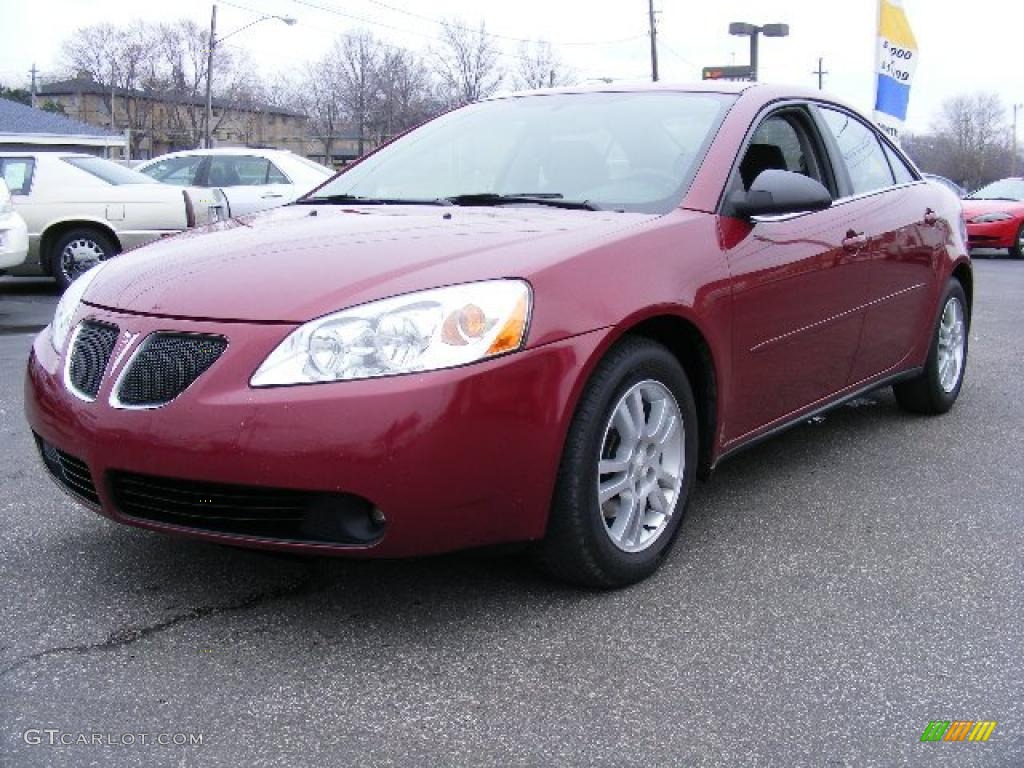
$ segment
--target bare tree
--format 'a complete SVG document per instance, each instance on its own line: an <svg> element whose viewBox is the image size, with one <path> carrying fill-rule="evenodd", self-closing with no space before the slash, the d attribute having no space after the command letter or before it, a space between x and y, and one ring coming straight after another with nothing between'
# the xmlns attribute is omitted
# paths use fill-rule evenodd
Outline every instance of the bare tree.
<svg viewBox="0 0 1024 768"><path fill-rule="evenodd" d="M564 65L550 43L543 40L538 40L530 44L524 42L519 45L516 84L520 89L539 89L571 84L575 77Z"/></svg>
<svg viewBox="0 0 1024 768"><path fill-rule="evenodd" d="M151 88L157 76L157 32L154 26L138 20L129 27L116 27L107 23L79 29L62 47L63 69L72 71L77 76L85 74L98 83L108 87L103 99L111 115L111 128L115 130L130 129L132 155L136 155L147 134L152 133L153 101L143 94L145 90Z"/></svg>
<svg viewBox="0 0 1024 768"><path fill-rule="evenodd" d="M277 103L303 113L307 115L307 130L310 136L322 146L326 164L330 165L335 143L342 135L343 129L348 126L347 116L336 81L332 54L328 54L323 59L305 64L283 89Z"/></svg>
<svg viewBox="0 0 1024 768"><path fill-rule="evenodd" d="M421 59L408 49L390 45L384 52L377 74L378 92L377 108L373 117L372 126L379 141L385 140L414 126L441 111L443 107L433 95L433 82L430 71Z"/></svg>
<svg viewBox="0 0 1024 768"><path fill-rule="evenodd" d="M500 52L486 32L485 24L481 22L479 29L475 31L455 21L447 20L442 23L442 48L432 52L435 71L440 80L441 94L447 105L455 106L473 102L491 95L500 87L504 74L499 65Z"/></svg>
<svg viewBox="0 0 1024 768"><path fill-rule="evenodd" d="M934 141L934 160L929 159L936 172L954 179L968 187L973 188L1005 175L1009 168L1011 151L1007 145L1006 110L998 94L990 92L956 95L944 102L933 125Z"/></svg>
<svg viewBox="0 0 1024 768"><path fill-rule="evenodd" d="M379 68L384 56L384 46L369 32L365 30L345 35L336 42L331 52L332 65L336 78L342 104L357 132L358 142L358 153L362 155L365 149L367 126L377 105L379 90L377 81Z"/></svg>

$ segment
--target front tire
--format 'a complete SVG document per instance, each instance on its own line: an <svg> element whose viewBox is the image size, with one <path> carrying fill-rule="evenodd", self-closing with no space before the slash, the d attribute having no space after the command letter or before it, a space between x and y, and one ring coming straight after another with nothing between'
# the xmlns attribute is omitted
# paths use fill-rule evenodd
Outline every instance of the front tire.
<svg viewBox="0 0 1024 768"><path fill-rule="evenodd" d="M540 562L553 576L582 586L608 588L626 586L646 578L659 567L678 532L695 480L698 441L696 407L687 376L674 356L662 346L646 339L628 338L615 346L597 367L584 389L566 439L546 536L539 546Z"/></svg>
<svg viewBox="0 0 1024 768"><path fill-rule="evenodd" d="M52 272L62 292L76 279L100 262L110 258L118 252L117 246L107 234L97 229L88 226L67 231L56 240L51 257Z"/></svg>
<svg viewBox="0 0 1024 768"><path fill-rule="evenodd" d="M951 278L941 300L939 317L932 334L932 342L924 370L914 378L894 385L893 390L898 404L907 411L932 415L948 412L955 402L962 386L967 360L970 321L965 294L959 281Z"/></svg>
<svg viewBox="0 0 1024 768"><path fill-rule="evenodd" d="M1024 223L1022 223L1016 237L1015 245L1009 249L1009 254L1011 258L1024 259Z"/></svg>

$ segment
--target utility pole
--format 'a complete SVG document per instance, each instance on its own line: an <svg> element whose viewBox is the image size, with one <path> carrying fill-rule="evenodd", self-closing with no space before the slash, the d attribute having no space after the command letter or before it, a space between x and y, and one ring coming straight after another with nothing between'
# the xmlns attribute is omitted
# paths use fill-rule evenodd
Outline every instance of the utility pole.
<svg viewBox="0 0 1024 768"><path fill-rule="evenodd" d="M116 75L115 64L112 60L111 65L110 100L110 128L111 132L116 133L115 104L115 89Z"/></svg>
<svg viewBox="0 0 1024 768"><path fill-rule="evenodd" d="M37 106L37 80L36 78L38 70L34 62L30 70L31 78L31 107L36 108Z"/></svg>
<svg viewBox="0 0 1024 768"><path fill-rule="evenodd" d="M823 91L823 80L824 76L830 73L823 69L823 57L819 57L817 70L811 72L817 76L818 80L818 89Z"/></svg>
<svg viewBox="0 0 1024 768"><path fill-rule="evenodd" d="M208 51L208 57L206 79L206 116L204 136L204 148L210 149L212 146L211 136L212 132L212 81L214 54L214 50L216 43L216 25L217 5L213 4L212 9Z"/></svg>
<svg viewBox="0 0 1024 768"><path fill-rule="evenodd" d="M1018 111L1024 107L1024 104L1013 104L1013 111L1012 144L1011 172L1010 176L1016 176L1017 172L1018 154Z"/></svg>
<svg viewBox="0 0 1024 768"><path fill-rule="evenodd" d="M659 79L657 54L656 31L656 23L654 5L654 0L649 0L649 17L650 35L651 55L652 81L657 82Z"/></svg>

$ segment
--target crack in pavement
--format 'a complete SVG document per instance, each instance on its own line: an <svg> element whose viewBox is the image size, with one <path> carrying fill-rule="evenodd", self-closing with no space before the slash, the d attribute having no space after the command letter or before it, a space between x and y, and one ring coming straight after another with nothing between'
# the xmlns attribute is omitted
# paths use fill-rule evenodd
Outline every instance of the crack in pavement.
<svg viewBox="0 0 1024 768"><path fill-rule="evenodd" d="M123 627L115 630L104 640L100 642L50 648L25 656L0 671L0 679L26 665L41 659L66 654L84 654L121 648L184 623L201 620L210 616L248 610L258 605L280 599L314 593L315 570L311 565L303 577L295 582L270 591L254 593L237 602L224 605L201 606L150 625L139 627Z"/></svg>

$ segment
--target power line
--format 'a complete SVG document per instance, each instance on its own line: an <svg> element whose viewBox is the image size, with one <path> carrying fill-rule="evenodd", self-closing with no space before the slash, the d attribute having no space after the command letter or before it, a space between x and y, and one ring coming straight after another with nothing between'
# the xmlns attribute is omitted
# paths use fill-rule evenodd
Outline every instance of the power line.
<svg viewBox="0 0 1024 768"><path fill-rule="evenodd" d="M333 6L315 3L310 0L290 0L297 4L353 20L371 26L379 27L436 41L443 41L437 35L394 25L341 10ZM532 39L500 34L467 26L456 21L446 21L426 16L390 5L379 0L366 0L369 2L397 13L444 27L445 25L468 32L481 33L486 37L514 42L529 43L536 42L536 38ZM646 32L621 39L605 41L570 41L566 42L548 41L554 46L605 46L630 42L647 37Z"/></svg>
<svg viewBox="0 0 1024 768"><path fill-rule="evenodd" d="M449 26L471 32L480 31L464 25L456 21L449 21L423 15L391 5L381 0L365 0L372 4L395 12L443 26ZM648 36L641 33L629 37L603 41L549 41L552 45L563 46L597 46L612 45L624 42L628 42ZM536 40L484 31L486 36L510 41L530 43Z"/></svg>

